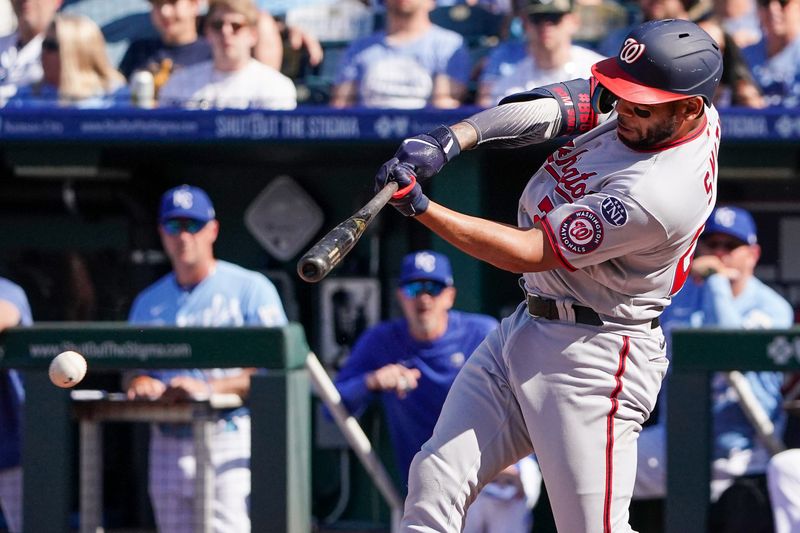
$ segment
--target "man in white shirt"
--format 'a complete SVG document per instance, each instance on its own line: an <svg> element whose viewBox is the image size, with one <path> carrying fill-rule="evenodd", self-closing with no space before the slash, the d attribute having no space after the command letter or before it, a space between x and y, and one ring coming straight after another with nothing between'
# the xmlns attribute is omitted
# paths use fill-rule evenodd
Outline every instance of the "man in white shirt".
<svg viewBox="0 0 800 533"><path fill-rule="evenodd" d="M40 80L42 76L41 57L41 45L44 38L44 34L54 17L56 12L61 5L62 0L10 0L17 19L18 25L16 32L0 37L0 107L4 106L7 101L16 93L18 87L34 83Z"/></svg>
<svg viewBox="0 0 800 533"><path fill-rule="evenodd" d="M329 105L338 108L361 106L374 108L419 109L424 107L457 108L465 98L470 72L470 59L462 35L434 24L429 17L434 4L429 0L385 0L386 22L385 29L355 40L350 44L339 65Z"/></svg>
<svg viewBox="0 0 800 533"><path fill-rule="evenodd" d="M159 97L160 106L181 106L191 108L249 108L292 109L296 107L296 90L293 81L276 70L252 58L251 52L257 41L257 27L259 12L252 0L211 0L206 23L206 37L211 44L213 60L187 67L175 73L161 89Z"/></svg>
<svg viewBox="0 0 800 533"><path fill-rule="evenodd" d="M476 103L485 107L496 105L503 97L563 80L589 77L591 66L604 58L595 52L572 43L572 39L580 23L573 9L573 0L525 0L520 10L526 34L525 42L508 41L497 47L490 55L480 78Z"/></svg>

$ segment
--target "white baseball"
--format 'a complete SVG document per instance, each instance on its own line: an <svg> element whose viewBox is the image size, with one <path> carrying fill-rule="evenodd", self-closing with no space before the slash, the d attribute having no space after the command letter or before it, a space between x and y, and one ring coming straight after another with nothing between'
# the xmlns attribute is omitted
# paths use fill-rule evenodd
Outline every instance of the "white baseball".
<svg viewBox="0 0 800 533"><path fill-rule="evenodd" d="M53 384L59 387L66 388L72 387L79 383L85 376L87 369L87 363L84 357L75 351L66 351L61 353L52 360L49 369L49 377Z"/></svg>

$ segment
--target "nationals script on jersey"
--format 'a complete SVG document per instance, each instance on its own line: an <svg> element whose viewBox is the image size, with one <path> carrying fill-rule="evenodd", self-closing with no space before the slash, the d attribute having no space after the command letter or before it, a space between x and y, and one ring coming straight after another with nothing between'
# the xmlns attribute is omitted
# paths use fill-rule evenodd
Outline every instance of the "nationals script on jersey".
<svg viewBox="0 0 800 533"><path fill-rule="evenodd" d="M717 155L720 137L719 116L715 108L706 106L704 126L683 139L648 151L632 149L618 139L616 117L572 140L554 152L530 180L520 200L518 220L519 227L530 227L540 219L547 237L563 264L563 268L544 272L524 274L526 291L547 297L591 307L608 323L633 326L640 325L658 316L687 278L697 239L715 203L717 190Z"/></svg>

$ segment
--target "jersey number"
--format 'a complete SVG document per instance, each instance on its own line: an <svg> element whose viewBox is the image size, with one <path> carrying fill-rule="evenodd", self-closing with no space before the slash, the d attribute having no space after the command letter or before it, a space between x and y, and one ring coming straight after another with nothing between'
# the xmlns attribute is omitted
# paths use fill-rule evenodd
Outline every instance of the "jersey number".
<svg viewBox="0 0 800 533"><path fill-rule="evenodd" d="M677 266L675 275L670 292L671 296L676 294L682 287L685 283L691 270L692 261L699 237L704 229L704 225L702 225L695 234L690 244L689 248L679 260Z"/></svg>
<svg viewBox="0 0 800 533"><path fill-rule="evenodd" d="M670 294L674 295L681 289L688 277L691 269L692 262L698 239L704 228L703 224L695 234L686 253L680 259L678 263ZM718 145L721 133L719 125L715 129L715 140L709 159L709 165L710 169L705 173L703 184L707 198L707 202L710 206L714 199L714 187L717 177L717 161Z"/></svg>

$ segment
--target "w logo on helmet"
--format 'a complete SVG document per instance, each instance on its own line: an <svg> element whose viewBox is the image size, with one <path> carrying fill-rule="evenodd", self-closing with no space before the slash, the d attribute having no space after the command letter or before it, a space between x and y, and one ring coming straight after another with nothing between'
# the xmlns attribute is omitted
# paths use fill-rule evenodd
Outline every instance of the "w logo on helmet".
<svg viewBox="0 0 800 533"><path fill-rule="evenodd" d="M619 54L619 59L624 62L629 64L633 63L641 57L645 50L646 46L632 38L628 38L624 43Z"/></svg>

